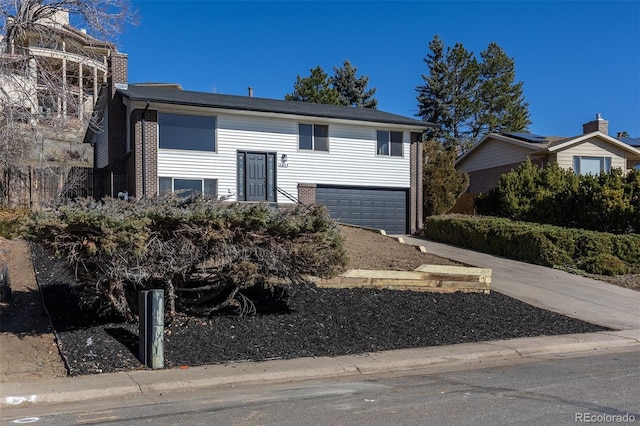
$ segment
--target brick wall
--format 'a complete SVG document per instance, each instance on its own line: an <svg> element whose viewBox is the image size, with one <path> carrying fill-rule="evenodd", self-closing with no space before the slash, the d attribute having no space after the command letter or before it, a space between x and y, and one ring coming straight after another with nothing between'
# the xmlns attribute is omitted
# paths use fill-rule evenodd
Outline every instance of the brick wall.
<svg viewBox="0 0 640 426"><path fill-rule="evenodd" d="M109 111L108 117L109 141L109 162L108 171L111 176L111 187L108 192L103 195L116 196L119 192L128 191L129 186L127 176L126 149L126 138L127 134L126 121L126 108L122 101L122 96L116 93L116 84L126 84L128 79L128 55L119 52L115 52L108 61L109 71L107 83L109 87L111 96L108 107Z"/></svg>
<svg viewBox="0 0 640 426"><path fill-rule="evenodd" d="M317 186L316 184L302 183L298 183L298 199L300 204L307 205L314 205L316 202L316 190Z"/></svg>
<svg viewBox="0 0 640 426"><path fill-rule="evenodd" d="M142 150L136 153L136 164L138 164L136 171L141 180L143 171L142 165L144 160L145 183L146 187L142 192L142 182L140 182L139 189L144 195L158 195L158 111L152 110L148 110L144 115L144 132L145 136L144 145L145 149L144 153L145 159L142 158ZM142 122L139 127L142 129Z"/></svg>

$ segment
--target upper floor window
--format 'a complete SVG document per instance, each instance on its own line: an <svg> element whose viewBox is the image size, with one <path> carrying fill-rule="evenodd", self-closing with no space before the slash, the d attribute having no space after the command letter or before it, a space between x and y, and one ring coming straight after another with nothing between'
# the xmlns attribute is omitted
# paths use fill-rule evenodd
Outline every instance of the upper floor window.
<svg viewBox="0 0 640 426"><path fill-rule="evenodd" d="M299 124L299 149L302 150L329 151L328 125L321 125Z"/></svg>
<svg viewBox="0 0 640 426"><path fill-rule="evenodd" d="M589 174L594 175L598 175L603 171L607 173L611 171L611 157L603 157L581 156L573 156L573 168L575 173L579 175L585 175Z"/></svg>
<svg viewBox="0 0 640 426"><path fill-rule="evenodd" d="M216 121L215 117L176 114L162 113L158 113L159 137L159 148L172 149L206 151L216 151L215 131L216 127Z"/></svg>
<svg viewBox="0 0 640 426"><path fill-rule="evenodd" d="M382 131L378 130L377 133L377 147L376 151L377 155L382 155L403 157L403 132L399 131Z"/></svg>

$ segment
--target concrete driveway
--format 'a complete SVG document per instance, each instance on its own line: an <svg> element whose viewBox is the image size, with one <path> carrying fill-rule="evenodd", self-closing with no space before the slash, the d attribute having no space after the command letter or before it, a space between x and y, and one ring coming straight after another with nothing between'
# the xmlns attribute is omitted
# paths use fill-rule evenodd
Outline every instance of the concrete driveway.
<svg viewBox="0 0 640 426"><path fill-rule="evenodd" d="M592 323L620 330L640 328L640 292L558 270L546 267L515 261L492 255L403 235L401 236L405 243L424 247L428 252L472 266L492 269L491 289L537 307L549 310Z"/></svg>

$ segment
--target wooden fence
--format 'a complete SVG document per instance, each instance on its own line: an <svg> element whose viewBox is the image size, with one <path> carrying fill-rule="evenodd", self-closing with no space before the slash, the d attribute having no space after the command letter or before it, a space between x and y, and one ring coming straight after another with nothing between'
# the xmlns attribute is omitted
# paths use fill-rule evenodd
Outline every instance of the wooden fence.
<svg viewBox="0 0 640 426"><path fill-rule="evenodd" d="M14 166L0 172L1 181L0 186L0 205L16 208L35 209L45 207L60 199L80 197L93 197L93 167L50 167Z"/></svg>

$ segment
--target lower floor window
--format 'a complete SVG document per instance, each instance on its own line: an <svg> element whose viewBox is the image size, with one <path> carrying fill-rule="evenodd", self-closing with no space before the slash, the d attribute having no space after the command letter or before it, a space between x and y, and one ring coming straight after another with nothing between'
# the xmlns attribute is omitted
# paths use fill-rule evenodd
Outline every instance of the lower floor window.
<svg viewBox="0 0 640 426"><path fill-rule="evenodd" d="M603 157L581 156L573 156L573 168L575 173L581 175L585 175L589 174L594 175L598 175L602 172L607 172L607 173L611 171L611 157Z"/></svg>
<svg viewBox="0 0 640 426"><path fill-rule="evenodd" d="M180 191L180 196L185 198L191 195L202 194L208 196L217 197L217 179L188 179L168 177L159 177L159 193L162 194L169 192L173 192Z"/></svg>

